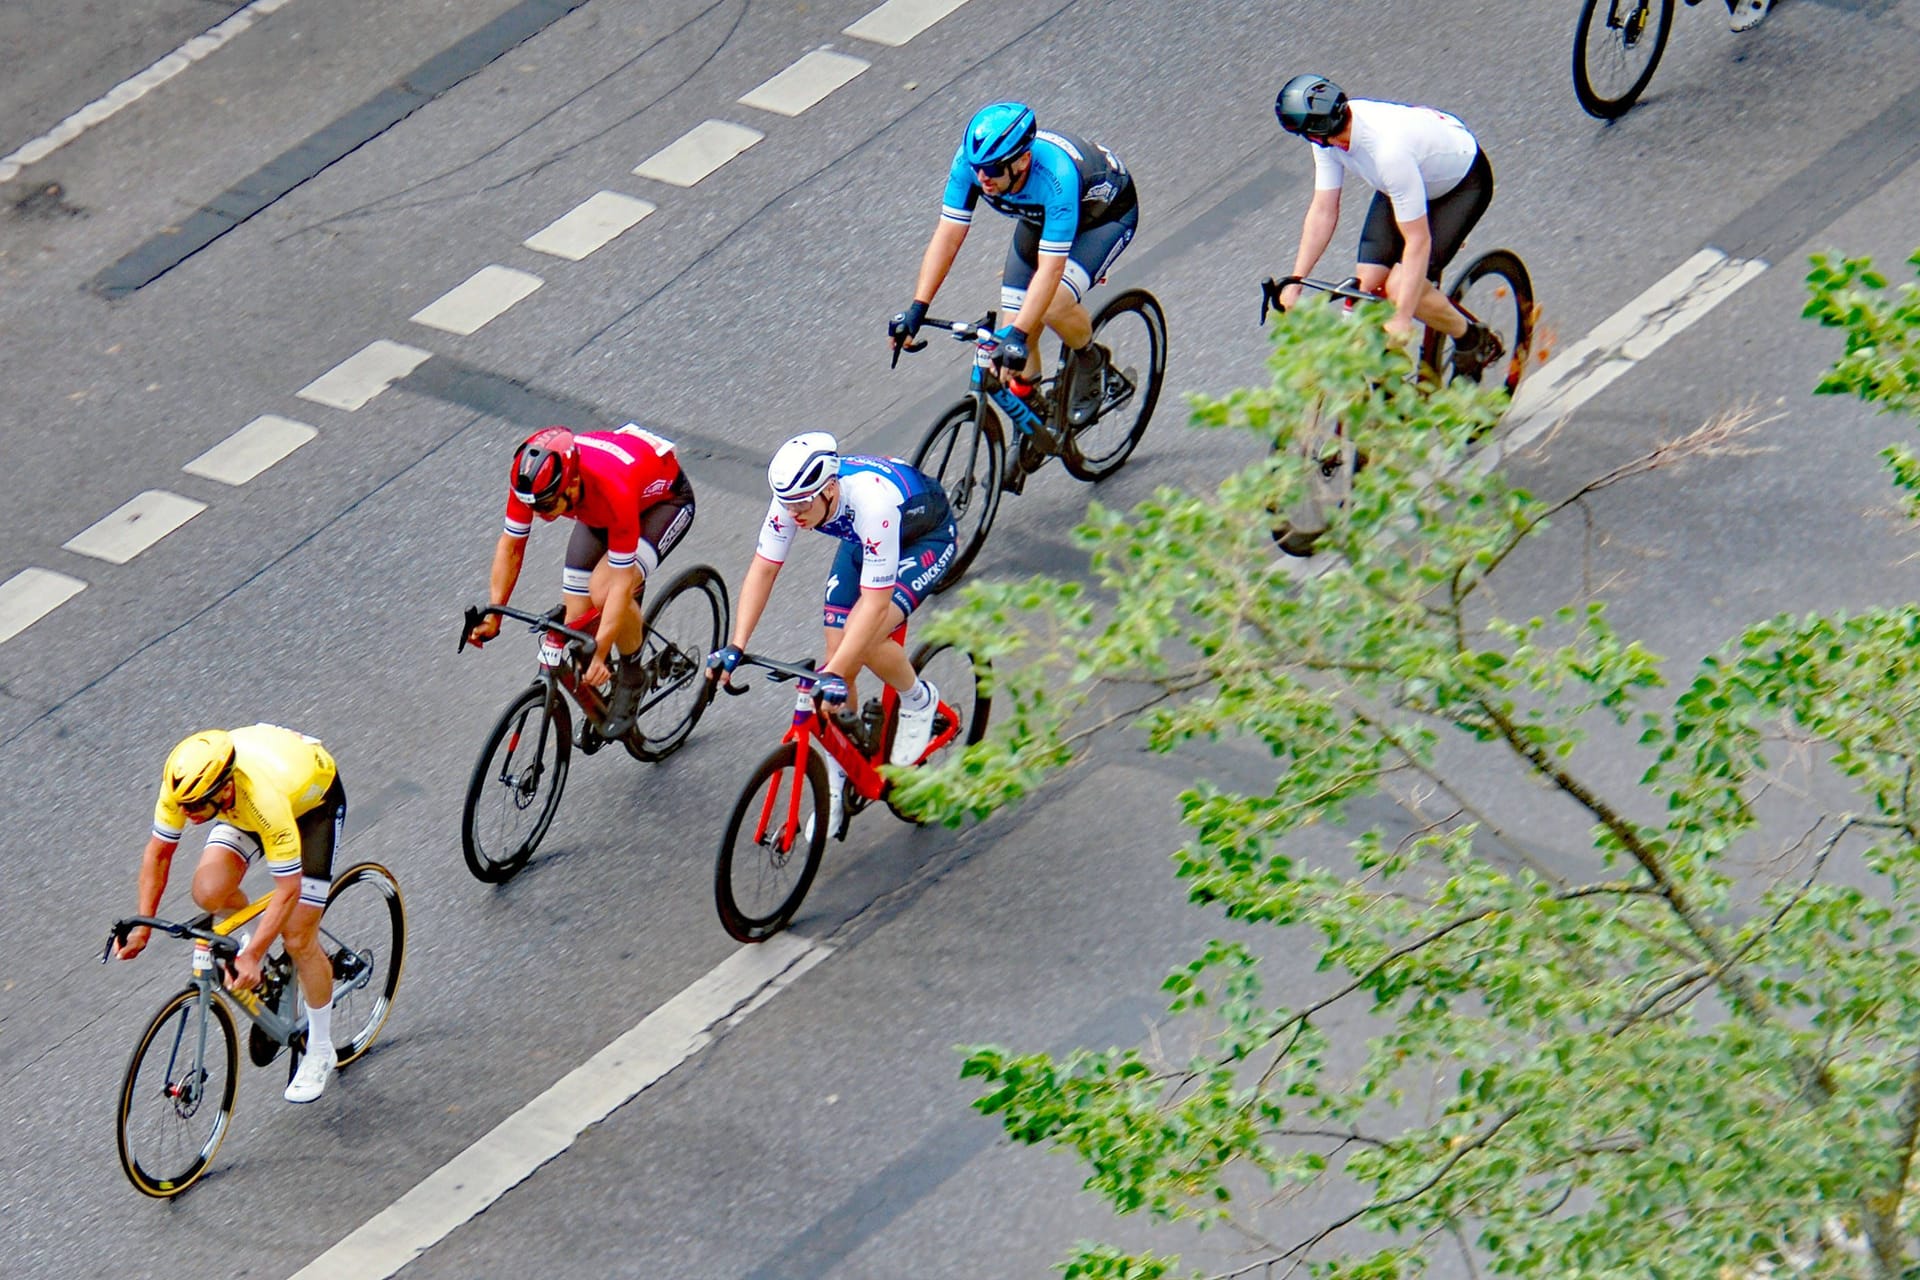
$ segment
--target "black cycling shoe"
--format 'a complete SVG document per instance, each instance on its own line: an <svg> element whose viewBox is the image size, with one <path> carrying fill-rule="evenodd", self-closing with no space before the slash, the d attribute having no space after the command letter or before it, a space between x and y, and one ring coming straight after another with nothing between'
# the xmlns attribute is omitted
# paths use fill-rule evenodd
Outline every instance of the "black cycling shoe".
<svg viewBox="0 0 1920 1280"><path fill-rule="evenodd" d="M1068 411L1068 422L1074 426L1084 426L1098 417L1105 400L1110 354L1104 346L1096 342L1089 344L1086 349L1070 352Z"/></svg>
<svg viewBox="0 0 1920 1280"><path fill-rule="evenodd" d="M1484 325L1475 322L1470 324L1467 333L1455 341L1452 356L1452 377L1478 381L1486 369L1507 352L1498 335Z"/></svg>
<svg viewBox="0 0 1920 1280"><path fill-rule="evenodd" d="M608 708L600 731L605 738L610 740L622 738L634 727L637 707L648 686L650 673L638 655L621 660L616 669Z"/></svg>

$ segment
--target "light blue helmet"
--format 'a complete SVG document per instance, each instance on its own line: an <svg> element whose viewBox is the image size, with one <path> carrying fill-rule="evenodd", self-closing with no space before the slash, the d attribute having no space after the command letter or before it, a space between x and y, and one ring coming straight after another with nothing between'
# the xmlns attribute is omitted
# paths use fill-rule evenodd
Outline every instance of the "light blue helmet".
<svg viewBox="0 0 1920 1280"><path fill-rule="evenodd" d="M1017 101L989 104L976 112L968 126L962 148L963 159L970 168L989 168L1013 159L1029 149L1037 132L1037 120L1031 108Z"/></svg>

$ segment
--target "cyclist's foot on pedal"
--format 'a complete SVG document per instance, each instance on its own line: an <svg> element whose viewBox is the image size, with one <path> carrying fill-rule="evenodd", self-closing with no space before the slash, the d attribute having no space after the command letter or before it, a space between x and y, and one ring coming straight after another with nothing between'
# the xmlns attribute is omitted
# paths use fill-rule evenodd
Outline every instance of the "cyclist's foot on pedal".
<svg viewBox="0 0 1920 1280"><path fill-rule="evenodd" d="M837 785L830 785L827 821L828 838L844 842L848 828L848 819L844 798L844 783ZM811 844L816 815L810 814L804 825L803 838Z"/></svg>
<svg viewBox="0 0 1920 1280"><path fill-rule="evenodd" d="M304 1056L293 1078L284 1091L285 1100L294 1103L307 1103L317 1100L322 1094L337 1065L337 1053L331 1044L312 1049Z"/></svg>
<svg viewBox="0 0 1920 1280"><path fill-rule="evenodd" d="M626 735L634 726L636 709L646 687L648 673L644 661L639 656L622 659L616 669L612 692L602 731L607 739L617 739Z"/></svg>
<svg viewBox="0 0 1920 1280"><path fill-rule="evenodd" d="M1452 361L1453 377L1478 381L1485 369L1505 354L1505 347L1499 336L1483 324L1474 321L1462 337L1455 340Z"/></svg>
<svg viewBox="0 0 1920 1280"><path fill-rule="evenodd" d="M1001 485L1002 491L1018 495L1022 493L1028 472L1022 455L1024 449L1016 448L1008 451L1005 463Z"/></svg>
<svg viewBox="0 0 1920 1280"><path fill-rule="evenodd" d="M1083 349L1071 351L1069 371L1068 422L1074 426L1085 426L1099 414L1106 396L1107 371L1111 354L1099 343L1093 342Z"/></svg>
<svg viewBox="0 0 1920 1280"><path fill-rule="evenodd" d="M933 721L938 707L938 691L931 682L920 679L914 692L924 695L924 706L917 710L910 708L909 701L914 694L903 696L889 756L889 763L898 766L911 766L918 762L931 741Z"/></svg>
<svg viewBox="0 0 1920 1280"><path fill-rule="evenodd" d="M1732 0L1731 9L1730 29L1734 32L1743 32L1751 30L1756 27L1767 17L1770 10L1771 0Z"/></svg>

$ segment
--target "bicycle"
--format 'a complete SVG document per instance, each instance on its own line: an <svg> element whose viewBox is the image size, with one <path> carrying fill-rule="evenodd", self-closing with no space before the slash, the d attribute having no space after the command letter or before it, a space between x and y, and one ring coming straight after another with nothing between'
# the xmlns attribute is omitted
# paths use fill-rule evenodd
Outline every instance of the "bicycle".
<svg viewBox="0 0 1920 1280"><path fill-rule="evenodd" d="M266 961L258 988L238 992L225 985L243 943L232 934L261 913L272 897L267 893L215 925L209 912L184 923L137 915L115 921L102 961L107 961L133 928L143 926L194 943L190 984L163 1003L138 1040L124 1075L117 1111L117 1145L121 1167L136 1190L155 1199L176 1196L204 1176L231 1125L239 1068L234 1010L250 1018L249 1057L257 1067L269 1066L282 1049L290 1050L289 1079L296 1073L307 1042L304 1001L291 959L281 950ZM404 907L396 879L383 865L365 861L348 869L333 880L319 924L319 937L332 966L335 1028L358 1028L335 1046L341 1070L365 1054L385 1024L402 973L406 932Z"/></svg>
<svg viewBox="0 0 1920 1280"><path fill-rule="evenodd" d="M947 495L959 534L954 561L934 590L942 593L958 582L982 547L997 512L1002 488L1020 493L1026 479L1056 455L1074 478L1093 483L1114 474L1133 452L1149 424L1163 380L1167 342L1164 315L1156 298L1143 289L1128 289L1109 299L1092 320L1094 339L1112 353L1104 367L1101 405L1091 421L1076 426L1067 420L1067 382L1060 375L1068 360L1063 343L1052 375L1041 379L1025 396L1017 393L997 373L991 360L998 346L993 310L974 323L927 318L922 325L976 346L967 393L939 417L923 438L910 462L940 483ZM1014 458L1007 461L1008 438L1002 419L1011 424L1019 443ZM903 343L893 354L923 350L928 339ZM1102 422L1132 402L1133 414L1101 426Z"/></svg>
<svg viewBox="0 0 1920 1280"><path fill-rule="evenodd" d="M1472 381L1511 397L1530 364L1534 322L1537 310L1529 274L1516 253L1497 249L1478 257L1457 275L1446 296L1472 320L1489 324L1507 349L1504 358L1487 364ZM1328 526L1328 513L1345 505L1356 473L1365 466L1365 454L1353 442L1344 423L1335 418L1330 427L1316 420L1292 439L1295 448L1315 464L1308 472L1308 491L1302 502L1272 529L1274 542L1288 555L1307 557ZM1286 287L1296 284L1321 293L1350 312L1358 305L1385 304L1386 298L1359 289L1355 277L1340 283L1291 275L1262 281L1262 325L1271 311L1283 310L1279 298ZM1417 377L1430 386L1463 379L1451 366L1451 344L1442 331L1428 327L1423 336ZM1485 320L1466 304L1469 297L1492 321Z"/></svg>
<svg viewBox="0 0 1920 1280"><path fill-rule="evenodd" d="M892 800L892 783L881 773L897 722L899 695L889 686L867 700L859 715L822 714L813 690L818 676L810 662L796 664L747 653L738 665L764 668L772 682L798 682L791 725L778 746L754 768L733 809L720 845L715 876L716 905L723 929L738 942L761 942L788 925L816 875L828 835L844 840L853 815L882 800L903 820L917 822ZM990 696L982 687L988 664L946 643L923 644L911 657L913 668L941 690L929 744L913 768L957 743L967 747L982 739L990 710ZM846 771L841 829L828 833L827 771L816 745ZM747 693L747 687L719 682L731 694ZM904 623L893 638L904 644Z"/></svg>
<svg viewBox="0 0 1920 1280"><path fill-rule="evenodd" d="M1575 35L1572 64L1575 93L1583 109L1596 118L1612 120L1626 114L1650 82L1668 41L1675 14L1675 0L1584 0ZM1701 0L1684 0L1690 8Z"/></svg>
<svg viewBox="0 0 1920 1280"><path fill-rule="evenodd" d="M591 756L610 740L603 734L612 686L589 686L584 677L596 645L597 609L566 625L562 605L540 615L492 604L465 610L460 649L474 626L491 614L514 619L542 637L534 680L508 704L487 737L470 778L463 809L462 848L467 867L482 883L505 883L524 868L548 830L563 792L574 747ZM686 742L711 698L703 678L705 656L723 644L731 618L726 585L712 566L692 566L674 579L645 612L642 659L647 675L632 727L619 739L632 757L645 762L663 761ZM582 722L575 732L568 699L580 710Z"/></svg>

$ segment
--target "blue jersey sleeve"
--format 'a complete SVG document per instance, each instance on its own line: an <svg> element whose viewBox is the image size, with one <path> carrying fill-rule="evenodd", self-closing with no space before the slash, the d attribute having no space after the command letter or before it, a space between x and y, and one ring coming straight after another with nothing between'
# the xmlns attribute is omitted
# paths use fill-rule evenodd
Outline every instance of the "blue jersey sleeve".
<svg viewBox="0 0 1920 1280"><path fill-rule="evenodd" d="M1023 194L1029 202L1040 205L1044 212L1038 247L1039 253L1063 256L1068 255L1078 231L1081 199L1080 173L1072 158L1057 146L1043 145L1045 139L1037 140L1032 152L1033 165Z"/></svg>
<svg viewBox="0 0 1920 1280"><path fill-rule="evenodd" d="M961 153L956 151L950 170L942 204L942 219L968 225L981 192L971 170L965 163Z"/></svg>

